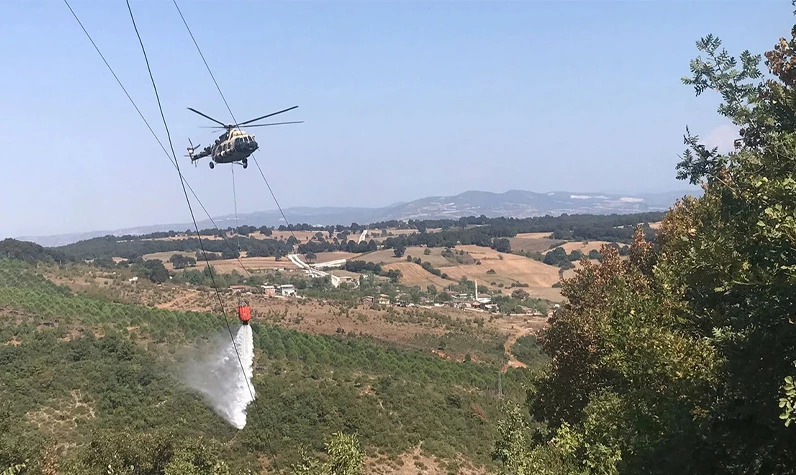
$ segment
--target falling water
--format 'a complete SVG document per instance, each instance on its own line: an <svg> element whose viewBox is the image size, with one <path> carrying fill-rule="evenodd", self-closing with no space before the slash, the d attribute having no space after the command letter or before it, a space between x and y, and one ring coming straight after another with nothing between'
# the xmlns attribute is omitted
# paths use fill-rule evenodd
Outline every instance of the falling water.
<svg viewBox="0 0 796 475"><path fill-rule="evenodd" d="M210 405L216 413L236 428L241 429L246 425L246 409L254 397L254 387L251 381L253 369L253 340L251 326L243 325L239 329L235 337L235 348L229 339L212 353L202 358L202 361L193 363L184 374L184 380L189 386L200 393Z"/></svg>

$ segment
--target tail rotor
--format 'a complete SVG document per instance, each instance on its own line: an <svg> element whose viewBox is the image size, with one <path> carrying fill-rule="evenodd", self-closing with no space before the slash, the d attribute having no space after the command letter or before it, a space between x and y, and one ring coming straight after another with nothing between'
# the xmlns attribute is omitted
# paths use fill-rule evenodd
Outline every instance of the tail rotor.
<svg viewBox="0 0 796 475"><path fill-rule="evenodd" d="M189 137L189 139L188 139L190 146L187 148L188 154L184 156L189 157L196 167L197 166L195 162L196 160L194 157L194 153L196 148L200 147L200 144L197 144L195 147Z"/></svg>

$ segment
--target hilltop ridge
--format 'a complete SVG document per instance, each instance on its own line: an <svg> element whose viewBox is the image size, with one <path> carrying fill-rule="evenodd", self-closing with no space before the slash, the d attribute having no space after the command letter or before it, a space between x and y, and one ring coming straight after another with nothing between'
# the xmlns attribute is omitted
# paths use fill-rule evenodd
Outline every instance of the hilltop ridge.
<svg viewBox="0 0 796 475"><path fill-rule="evenodd" d="M292 207L283 209L290 223L306 223L316 225L331 225L356 222L361 224L393 220L458 218L466 216L509 217L521 218L546 215L577 214L626 214L653 211L664 211L678 199L686 195L701 196L701 190L691 191L686 190L656 193L629 194L561 191L540 193L524 190L511 190L501 193L472 190L452 196L433 196L377 208L357 207ZM108 235L137 235L163 231L193 229L192 223L171 223L167 224L149 225L113 230L104 230L43 236L18 236L19 240L30 241L48 247L65 245L82 240ZM285 223L278 209L239 214L238 222L254 226L277 226ZM233 215L214 217L215 222L221 227L233 226L236 222ZM206 219L199 222L200 229L213 227L211 222Z"/></svg>

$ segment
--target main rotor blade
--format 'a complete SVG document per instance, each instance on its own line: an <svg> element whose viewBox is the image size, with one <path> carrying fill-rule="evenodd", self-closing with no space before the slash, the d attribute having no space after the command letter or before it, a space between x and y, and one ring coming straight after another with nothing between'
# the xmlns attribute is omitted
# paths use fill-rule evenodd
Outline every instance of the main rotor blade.
<svg viewBox="0 0 796 475"><path fill-rule="evenodd" d="M292 107L276 112L266 115L244 122L236 124L238 126L244 125L273 116L279 114L292 110L298 107L297 105Z"/></svg>
<svg viewBox="0 0 796 475"><path fill-rule="evenodd" d="M188 107L188 109L195 113L196 113L224 127L227 125L199 111L192 108Z"/></svg>
<svg viewBox="0 0 796 475"><path fill-rule="evenodd" d="M249 125L245 128L258 127L271 126L278 125L295 124L302 123L305 121L293 121L289 122L283 122L275 123L259 124Z"/></svg>

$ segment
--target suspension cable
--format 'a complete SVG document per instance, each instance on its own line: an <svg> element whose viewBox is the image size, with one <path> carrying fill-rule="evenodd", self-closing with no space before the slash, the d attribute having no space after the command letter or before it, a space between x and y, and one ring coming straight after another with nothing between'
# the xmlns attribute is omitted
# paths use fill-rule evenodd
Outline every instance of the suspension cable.
<svg viewBox="0 0 796 475"><path fill-rule="evenodd" d="M238 126L237 120L210 67L183 14L176 1L172 0L194 44L224 103L233 120L236 129L240 130ZM288 229L297 242L300 243L292 229L288 220L257 160L253 153L251 156L263 179Z"/></svg>
<svg viewBox="0 0 796 475"><path fill-rule="evenodd" d="M178 5L176 0L172 1L178 12L196 48L224 103L233 120L236 129L241 130L237 127L238 122L211 69L182 12ZM298 243L300 242L293 231L287 218L259 164L253 153L251 156L258 170L281 214L291 234ZM337 315L333 314L340 329L343 328Z"/></svg>
<svg viewBox="0 0 796 475"><path fill-rule="evenodd" d="M150 132L174 168L180 171L177 163L168 152L163 144L123 84L98 47L91 36L78 17L67 0L64 0L64 2L79 25L110 72ZM234 249L227 239L225 233L221 232L219 227L185 177L180 173L181 179L191 192L194 198L200 206L224 242L232 252ZM251 275L245 267L238 256L238 262L243 269L250 277Z"/></svg>
<svg viewBox="0 0 796 475"><path fill-rule="evenodd" d="M172 155L177 165L177 169L181 182L183 191L196 231L199 242L200 248L205 259L211 279L232 343L235 352L245 381L252 400L254 400L254 393L248 380L246 373L231 327L215 278L202 242L201 234L192 208L182 176L173 146L168 125L163 111L156 84L153 76L144 45L136 24L129 0L126 0L128 11L146 63L147 68L155 94L161 116L167 136Z"/></svg>

